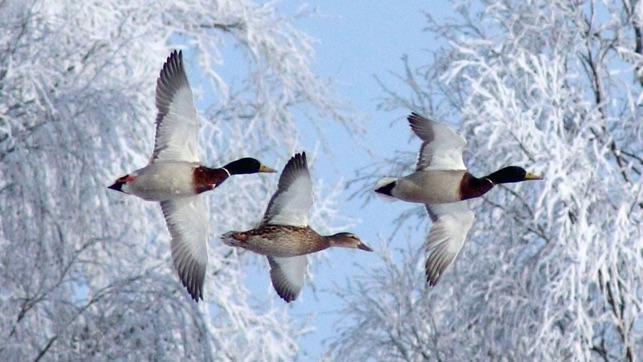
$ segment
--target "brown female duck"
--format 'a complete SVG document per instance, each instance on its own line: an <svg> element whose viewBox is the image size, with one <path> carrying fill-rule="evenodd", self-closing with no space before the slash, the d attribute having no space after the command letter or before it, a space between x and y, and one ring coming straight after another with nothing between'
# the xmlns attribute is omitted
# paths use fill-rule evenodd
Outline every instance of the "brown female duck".
<svg viewBox="0 0 643 362"><path fill-rule="evenodd" d="M408 118L412 130L423 142L421 146L416 167L416 172L398 179L394 178L385 178L376 185L375 192L405 201L424 204L433 223L426 242L426 249L429 254L426 264L426 281L432 286L436 284L460 251L475 218L474 214L469 208L465 200L481 196L490 190L497 184L510 183L542 179L516 166L509 166L478 179L467 171L462 159L462 153L467 141L444 124L430 120L413 112Z"/></svg>
<svg viewBox="0 0 643 362"><path fill-rule="evenodd" d="M303 286L307 263L306 255L315 252L332 247L356 248L367 251L373 250L361 242L357 236L351 233L343 232L328 236L321 235L307 225L307 214L313 202L312 182L308 168L305 153L295 155L289 160L280 178L277 190L271 199L261 224L258 228L242 232L231 231L223 235L222 239L227 245L241 247L267 256L271 267L270 274L273 285L279 296L288 302L295 300L299 294Z"/></svg>
<svg viewBox="0 0 643 362"><path fill-rule="evenodd" d="M207 258L208 223L203 199L201 193L216 188L231 175L247 174L276 171L251 158L243 158L219 168L209 168L200 164L197 149L197 140L199 123L193 103L192 94L184 68L182 53L174 51L166 60L157 82L156 95L157 110L155 147L150 161L147 166L118 179L108 188L139 197L145 200L160 202L168 229L172 237L171 248L173 262L183 284L195 302L203 298L203 288Z"/></svg>

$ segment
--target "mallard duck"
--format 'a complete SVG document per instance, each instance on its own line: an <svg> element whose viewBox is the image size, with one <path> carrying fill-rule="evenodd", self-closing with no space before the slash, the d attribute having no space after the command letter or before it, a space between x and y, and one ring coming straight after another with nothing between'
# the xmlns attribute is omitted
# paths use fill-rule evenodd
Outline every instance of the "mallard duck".
<svg viewBox="0 0 643 362"><path fill-rule="evenodd" d="M203 286L207 261L208 222L202 193L217 187L231 175L248 174L263 172L277 172L252 158L244 158L231 162L220 168L211 168L201 165L197 152L197 140L199 123L193 103L193 97L184 68L182 53L174 51L167 59L159 76L156 89L156 104L158 111L156 119L156 134L154 150L148 165L116 180L109 188L147 200L160 202L168 229L172 237L171 248L173 262L183 284L192 298L196 301L203 298Z"/></svg>
<svg viewBox="0 0 643 362"><path fill-rule="evenodd" d="M259 228L241 232L233 231L227 233L222 236L223 242L231 246L240 247L267 256L270 267L270 275L273 286L280 297L287 302L295 300L298 296L303 286L307 263L306 255L332 247L356 248L367 251L373 250L363 243L355 234L343 232L327 236L321 235L308 226L307 214L313 202L312 184L311 177L307 166L306 153L293 156L286 165L280 177L277 190L270 201Z"/></svg>
<svg viewBox="0 0 643 362"><path fill-rule="evenodd" d="M475 219L474 214L469 208L466 200L481 196L493 188L495 184L512 183L533 180L541 180L542 178L527 172L521 167L509 166L478 179L467 171L462 159L462 152L467 142L464 138L444 124L430 120L414 112L407 118L413 131L423 142L420 149L415 172L401 178L385 178L378 182L375 188L375 192L404 201L424 204L433 223L425 245L428 255L426 263L426 279L430 286L434 286L457 256Z"/></svg>

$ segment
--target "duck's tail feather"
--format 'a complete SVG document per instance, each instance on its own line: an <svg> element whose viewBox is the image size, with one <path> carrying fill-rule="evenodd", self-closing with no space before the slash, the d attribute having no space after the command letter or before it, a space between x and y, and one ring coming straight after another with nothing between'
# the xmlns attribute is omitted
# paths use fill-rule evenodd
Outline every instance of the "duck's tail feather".
<svg viewBox="0 0 643 362"><path fill-rule="evenodd" d="M117 191L124 192L122 189L122 186L126 183L117 181L113 184L107 187L110 189Z"/></svg>
<svg viewBox="0 0 643 362"><path fill-rule="evenodd" d="M229 231L221 236L221 239L226 245L235 247L236 246L240 246L241 243L245 242L248 238L248 234L244 232L233 231Z"/></svg>
<svg viewBox="0 0 643 362"><path fill-rule="evenodd" d="M108 188L113 190L118 191L125 193L129 193L127 189L123 190L123 186L128 183L133 182L136 178L137 177L134 175L129 174L124 176L117 179L112 185L108 186Z"/></svg>
<svg viewBox="0 0 643 362"><path fill-rule="evenodd" d="M375 186L375 192L376 192L381 195L386 196L393 198L392 191L395 188L398 178L386 177L377 182Z"/></svg>

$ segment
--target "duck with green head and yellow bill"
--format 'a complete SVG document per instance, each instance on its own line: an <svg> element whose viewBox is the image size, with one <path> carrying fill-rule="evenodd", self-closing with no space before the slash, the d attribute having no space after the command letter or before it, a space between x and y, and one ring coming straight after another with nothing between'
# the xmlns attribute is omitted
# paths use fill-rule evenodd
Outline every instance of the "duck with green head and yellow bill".
<svg viewBox="0 0 643 362"><path fill-rule="evenodd" d="M196 301L203 298L203 288L207 259L208 222L202 193L218 187L231 175L251 174L277 171L252 158L242 158L219 168L210 168L201 164L198 156L197 145L199 122L193 103L193 98L184 67L182 53L174 51L167 59L157 81L156 94L156 103L157 109L155 147L148 165L116 180L109 188L147 200L160 202L167 226L172 237L171 252L174 265L183 284L192 298Z"/></svg>
<svg viewBox="0 0 643 362"><path fill-rule="evenodd" d="M414 133L423 141L419 152L415 173L399 178L384 178L375 185L375 192L404 201L424 204L433 223L425 244L428 256L425 268L427 282L433 287L455 259L462 247L475 218L474 214L469 208L466 200L482 196L498 184L511 183L543 179L517 166L506 167L481 178L477 178L467 171L462 159L462 153L466 143L465 139L446 125L426 118L414 112L407 119Z"/></svg>

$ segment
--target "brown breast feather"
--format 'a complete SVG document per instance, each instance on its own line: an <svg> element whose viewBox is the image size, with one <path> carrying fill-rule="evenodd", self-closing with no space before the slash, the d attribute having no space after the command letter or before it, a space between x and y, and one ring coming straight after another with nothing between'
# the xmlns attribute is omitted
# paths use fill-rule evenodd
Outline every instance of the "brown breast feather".
<svg viewBox="0 0 643 362"><path fill-rule="evenodd" d="M480 179L475 177L467 172L463 176L460 185L460 189L459 191L461 200L465 200L482 196L483 195L493 188L494 184L489 180L485 178Z"/></svg>
<svg viewBox="0 0 643 362"><path fill-rule="evenodd" d="M203 166L199 166L194 169L193 173L193 177L194 189L196 194L211 190L218 186L226 180L229 176L228 172L221 168L215 169L210 168Z"/></svg>

